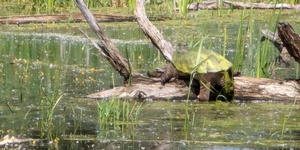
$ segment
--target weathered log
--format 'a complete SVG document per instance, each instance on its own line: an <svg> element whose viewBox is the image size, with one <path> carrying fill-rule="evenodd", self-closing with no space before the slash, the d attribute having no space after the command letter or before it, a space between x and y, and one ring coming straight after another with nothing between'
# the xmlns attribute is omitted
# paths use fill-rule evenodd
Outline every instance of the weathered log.
<svg viewBox="0 0 300 150"><path fill-rule="evenodd" d="M74 13L70 14L66 13L68 14L64 14L44 15L33 15L27 16L25 15L4 17L0 17L0 24L16 24L21 25L19 24L39 23L54 23L52 22L59 23L73 23L86 22L86 20L82 14L80 13ZM98 22L124 22L135 21L136 18L133 16L116 15L98 14L93 14L93 15ZM152 20L159 21L169 20L171 18L165 17L151 17L148 19Z"/></svg>
<svg viewBox="0 0 300 150"><path fill-rule="evenodd" d="M189 90L187 86L179 86L175 83L171 83L167 84L163 87L160 82L154 82L147 84L143 82L139 83L133 84L131 86L127 87L123 86L115 87L115 88L102 91L88 95L87 96L88 98L101 99L110 99L116 97L114 98L123 99L132 99L140 101L145 100L185 100L190 99L188 100L193 100L197 99L197 96L193 93L191 92L189 97L188 99L188 94Z"/></svg>
<svg viewBox="0 0 300 150"><path fill-rule="evenodd" d="M273 43L276 48L278 49L280 54L279 55L277 61L278 59L279 63L284 63L288 68L291 64L291 57L288 52L286 48L283 43L279 37L277 32L273 32L268 30L269 29L263 29L262 31L261 29L262 35L261 41L269 40L269 41Z"/></svg>
<svg viewBox="0 0 300 150"><path fill-rule="evenodd" d="M219 4L218 1L205 1L201 2L195 2L188 5L188 10L213 10L220 9L220 7L223 9L300 9L300 5L282 4L274 4L256 3L246 3L242 2L226 1L220 2L223 4ZM178 8L174 9L177 10L178 10Z"/></svg>
<svg viewBox="0 0 300 150"><path fill-rule="evenodd" d="M238 2L228 1L224 1L224 4L227 4L231 7L229 8L240 9L245 9L243 8L248 9L299 9L300 7L300 5L283 4L273 4L257 3L248 3Z"/></svg>
<svg viewBox="0 0 300 150"><path fill-rule="evenodd" d="M281 40L289 53L295 60L297 62L300 64L300 36L297 34L295 32L291 25L287 23L278 23L277 28L278 26L278 34Z"/></svg>
<svg viewBox="0 0 300 150"><path fill-rule="evenodd" d="M235 100L242 101L257 101L290 102L299 101L300 97L300 88L299 81L291 80L280 80L261 78L239 77L234 77L235 96ZM166 84L164 87L157 82L156 83L146 84L134 84L130 87L126 87L122 86L92 94L88 95L87 98L102 99L109 99L112 97L116 97L122 99L149 100L187 100L188 87L179 87L174 84ZM195 100L197 95L191 93L189 100Z"/></svg>
<svg viewBox="0 0 300 150"><path fill-rule="evenodd" d="M284 80L260 78L240 77L235 77L234 79L235 93L235 98L236 100L245 101L268 101L289 102L293 102L300 99L300 88L299 81L291 80Z"/></svg>
<svg viewBox="0 0 300 150"><path fill-rule="evenodd" d="M19 24L38 23L42 23L63 22L76 23L80 22L84 22L86 21L82 14L78 13L74 13L70 14L65 14L45 15L35 15L25 16L27 15L8 17L0 17L0 23L3 24ZM124 16L108 15L98 14L94 14L95 19L102 22L110 22L115 21L113 22L130 21L134 21L136 17L132 16Z"/></svg>

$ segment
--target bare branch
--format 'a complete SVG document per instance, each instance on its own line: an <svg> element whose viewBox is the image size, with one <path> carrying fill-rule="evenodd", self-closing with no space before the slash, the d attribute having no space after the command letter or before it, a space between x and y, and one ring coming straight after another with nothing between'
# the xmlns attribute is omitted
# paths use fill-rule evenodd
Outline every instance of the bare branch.
<svg viewBox="0 0 300 150"><path fill-rule="evenodd" d="M152 44L158 48L161 52L164 57L167 61L172 62L172 56L174 52L174 50L171 44L172 43L170 43L164 39L162 35L156 27L151 23L147 17L144 6L144 0L136 0L136 7L134 11L138 23L140 27L143 31L146 36L151 40Z"/></svg>
<svg viewBox="0 0 300 150"><path fill-rule="evenodd" d="M103 30L99 25L96 20L83 1L84 0L75 0L78 7L81 11L87 21L92 29L99 39L102 45L97 44L93 43L94 45L101 53L120 74L122 76L125 78L125 81L129 79L130 77L130 71L129 66L135 75L136 74L135 72L124 57L121 54L116 47L109 38L107 38L103 31Z"/></svg>

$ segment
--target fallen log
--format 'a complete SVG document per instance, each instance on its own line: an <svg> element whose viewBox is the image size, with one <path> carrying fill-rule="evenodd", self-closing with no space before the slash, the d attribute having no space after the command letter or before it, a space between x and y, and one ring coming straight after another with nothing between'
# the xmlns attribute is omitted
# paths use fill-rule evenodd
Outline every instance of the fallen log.
<svg viewBox="0 0 300 150"><path fill-rule="evenodd" d="M14 16L10 16L0 17L0 24L14 24L21 25L19 24L39 23L75 23L86 22L85 18L84 17L81 13L72 13L70 14L66 13L68 14L64 14L44 15L32 15L28 16L26 15ZM98 22L132 22L136 20L135 16L116 15L98 14L93 14L93 15ZM171 18L163 17L151 17L148 19L152 20L159 21L169 20Z"/></svg>
<svg viewBox="0 0 300 150"><path fill-rule="evenodd" d="M129 68L130 64L125 60L125 63L121 63L126 67L122 68L127 71L126 75L131 74L132 78L132 84L126 84L122 86L111 89L106 90L86 96L90 98L101 99L110 99L111 97L115 97L119 99L151 100L176 100L197 99L195 94L188 95L189 91L188 87L182 85L174 81L163 86L160 83L159 79L143 77L142 75L138 74L132 74ZM275 101L288 102L295 101L300 96L299 85L298 81L278 80L271 79L242 77L234 77L234 84L235 88L234 91L236 100L245 101L253 101L257 100L262 101ZM100 27L97 27L95 20L91 18L91 15L84 15L91 27L98 36L101 42L100 44L91 40L91 41L100 52L106 57L112 57L105 54L110 51L115 52L119 51L115 48L111 48L114 43L107 44L103 44L102 36L106 35L97 33L98 32L103 32ZM143 22L147 22L147 25L141 30L147 30L154 27L149 20L148 22L146 15L143 8L142 10L135 10L137 17L137 21L142 20L139 24L143 25ZM155 34L160 36L157 38L152 38L153 35L148 31L144 31L165 57L168 60L166 56L168 56L169 50L161 50L161 47L165 47L165 44L161 44L154 39L163 39L162 34ZM137 0L137 9L143 6L143 0ZM82 0L76 0L78 7L82 7L84 4ZM88 9L81 9L81 11L88 11ZM119 70L120 75L125 76L123 75ZM88 14L92 14L84 12L82 13ZM122 55L117 56L122 58ZM125 80L129 80L126 77ZM117 69L113 66L117 71Z"/></svg>
<svg viewBox="0 0 300 150"><path fill-rule="evenodd" d="M274 4L256 3L244 2L226 1L222 1L220 4L219 1L204 1L202 2L195 2L188 5L188 10L207 10L226 9L300 9L300 5L282 4ZM174 9L177 10L178 10L178 8Z"/></svg>
<svg viewBox="0 0 300 150"><path fill-rule="evenodd" d="M256 101L289 102L293 102L296 100L300 99L300 88L299 81L293 80L280 80L261 78L239 77L234 77L234 86L235 100L246 102L252 101L252 102ZM142 83L138 84L134 84L130 87L121 86L111 89L102 91L88 95L87 96L88 98L99 99L110 99L113 97L120 99L150 100L187 100L188 94L188 87L179 87L175 84L167 84L163 86L159 84L161 83L155 82L151 84L144 84ZM191 93L189 100L195 100L197 95Z"/></svg>
<svg viewBox="0 0 300 150"><path fill-rule="evenodd" d="M293 80L284 80L260 78L240 77L235 77L234 79L235 93L235 98L236 100L245 101L266 101L287 102L293 102L296 100L300 99L300 88L299 81Z"/></svg>

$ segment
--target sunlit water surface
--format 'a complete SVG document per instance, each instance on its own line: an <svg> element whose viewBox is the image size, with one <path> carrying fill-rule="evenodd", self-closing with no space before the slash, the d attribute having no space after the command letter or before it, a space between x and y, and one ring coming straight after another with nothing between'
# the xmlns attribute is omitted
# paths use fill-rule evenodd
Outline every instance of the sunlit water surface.
<svg viewBox="0 0 300 150"><path fill-rule="evenodd" d="M109 101L99 101L83 98L85 95L122 84L122 78L112 69L110 65L99 53L78 31L78 27L70 28L49 29L37 26L35 30L24 32L24 29L6 29L9 31L0 33L0 104L0 126L1 136L10 135L24 139L35 139L22 143L9 145L5 147L19 147L31 149L47 148L54 149L185 149L233 149L300 148L300 108L299 104L263 103L213 102L209 103L189 102L160 101L138 102L113 100ZM123 54L128 56L135 68L144 73L149 69L163 63L163 58L144 36L135 24L128 28L118 27L105 29L108 35L122 52ZM235 37L238 24L227 25L228 31L228 42L226 56L232 62L235 46ZM216 29L203 33L194 33L196 37L206 33L215 31L217 36L212 36L204 45L220 53L223 38ZM175 38L184 33L174 28L161 28L168 39L182 44L188 44L189 39ZM278 77L296 77L293 65L288 76L279 72ZM87 26L82 26L86 32L91 33ZM212 24L215 28L222 29L218 24ZM109 121L103 122L103 118L113 118ZM260 41L258 33L255 41ZM198 32L197 28L191 30ZM118 110L113 111L109 108ZM30 33L34 31L39 33Z"/></svg>

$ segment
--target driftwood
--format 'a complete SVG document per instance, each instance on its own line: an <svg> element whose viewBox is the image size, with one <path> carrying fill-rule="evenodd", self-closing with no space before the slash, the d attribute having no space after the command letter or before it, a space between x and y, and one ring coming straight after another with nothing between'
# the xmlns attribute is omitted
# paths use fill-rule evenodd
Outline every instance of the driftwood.
<svg viewBox="0 0 300 150"><path fill-rule="evenodd" d="M153 45L157 47L160 51L166 60L170 62L172 61L172 57L174 50L174 49L170 43L163 38L163 37L157 28L151 23L147 17L144 6L143 0L136 0L136 8L134 11L135 15L137 19L138 24L145 34L145 35L149 37Z"/></svg>
<svg viewBox="0 0 300 150"><path fill-rule="evenodd" d="M13 136L6 135L1 139L0 140L0 145L1 147L7 145L16 145L20 144L19 145L23 143L29 143L33 141L40 141L40 139L34 139L30 138L24 139L20 139Z"/></svg>
<svg viewBox="0 0 300 150"><path fill-rule="evenodd" d="M26 15L7 17L0 17L0 24L14 24L21 25L19 24L39 23L54 23L52 22L59 23L73 23L86 22L85 18L84 17L81 13L73 13L71 14L65 14L45 15L34 15L26 16ZM135 16L129 16L115 15L97 14L93 14L93 15L97 21L102 22L124 22L135 21ZM151 17L148 19L152 20L159 21L169 20L171 18L163 17Z"/></svg>
<svg viewBox="0 0 300 150"><path fill-rule="evenodd" d="M127 80L130 78L131 71L135 70L131 70L131 66L129 62L125 59L117 49L115 45L113 44L109 38L105 36L103 30L98 24L96 20L83 1L76 1L79 8L89 24L99 39L101 43L98 43L91 41L93 44L100 52L110 63L120 74L122 76Z"/></svg>
<svg viewBox="0 0 300 150"><path fill-rule="evenodd" d="M256 3L246 3L242 2L226 1L222 1L220 5L217 1L204 1L202 2L195 2L188 5L188 10L209 10L224 9L264 9L300 9L300 5L282 4L274 4ZM176 10L178 10L177 8Z"/></svg>
<svg viewBox="0 0 300 150"><path fill-rule="evenodd" d="M111 97L116 97L118 98L144 100L146 99L151 100L162 99L179 100L183 100L187 99L188 88L181 85L176 84L176 82L172 82L163 86L158 82L160 81L156 79L144 77L137 73L133 74L130 70L134 70L125 59L123 65L125 70L131 74L132 78L132 84L118 87L89 95L87 97L98 99L107 99ZM295 101L300 96L299 89L299 83L296 81L279 80L269 79L260 79L245 77L235 77L234 82L235 90L234 88L235 96L235 100L248 101L254 100L265 101L281 101L286 102ZM153 26L146 16L145 10L142 9L143 5L143 0L137 0L137 6L135 11L135 15L137 15L137 20L139 24L144 32L159 49L164 56L168 60L166 56L171 55L169 50L161 50L161 46L164 47L164 44L159 44L160 41L155 41L158 39L163 39L162 34L157 34L160 38L152 38L153 35L148 31L155 31L159 33L157 29ZM90 15L84 15L91 26L98 36L106 36L104 35L96 33L98 32L102 33L100 26L96 25L97 24L94 19L91 19L92 15L89 13L85 13L90 11L89 10L80 8L82 13ZM114 51L115 54L118 50L114 48L109 48L114 44L99 44L91 40L95 46L105 57L110 57L110 55L105 55L106 53L110 53L110 51ZM84 7L84 4L82 0L76 0L78 7ZM190 99L194 99L196 97L193 93L190 97ZM124 76L124 73L115 68L120 74ZM103 42L103 37L99 37L100 41ZM128 80L126 76L124 80ZM118 57L122 57L120 54ZM143 24L146 22L146 25Z"/></svg>
<svg viewBox="0 0 300 150"><path fill-rule="evenodd" d="M235 77L234 80L235 92L235 96L236 100L245 101L267 101L288 102L293 102L300 99L300 88L299 81L293 80L280 80L261 78L239 77Z"/></svg>
<svg viewBox="0 0 300 150"><path fill-rule="evenodd" d="M235 99L241 101L257 101L290 102L299 101L300 97L300 93L299 92L300 88L299 81L291 80L280 80L261 78L239 77L234 77L234 84L235 88L234 91L235 95ZM179 87L173 84L169 84L165 86L161 86L158 82L151 84L133 84L132 87L126 87L122 86L92 94L88 95L87 98L102 99L108 99L112 97L116 97L122 99L148 100L187 100L188 87ZM192 100L196 99L196 95L192 93L189 98Z"/></svg>
<svg viewBox="0 0 300 150"><path fill-rule="evenodd" d="M290 24L286 23L279 23L277 26L278 30L278 34L283 43L283 44L286 48L289 54L300 64L300 37L299 35L295 33L294 29L292 28Z"/></svg>
<svg viewBox="0 0 300 150"><path fill-rule="evenodd" d="M266 40L268 40L273 43L275 47L279 50L279 55L277 59L279 62L280 63L284 63L288 68L291 64L291 57L289 53L283 43L279 37L277 32L273 32L268 30L269 29L263 29L262 31L261 29L262 35L261 42L262 40L262 42Z"/></svg>

